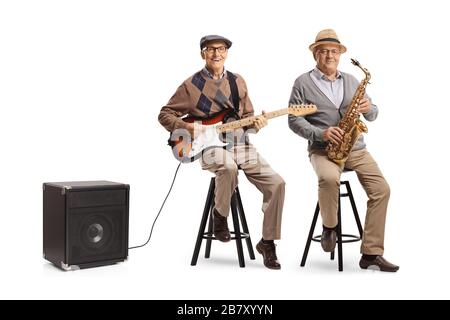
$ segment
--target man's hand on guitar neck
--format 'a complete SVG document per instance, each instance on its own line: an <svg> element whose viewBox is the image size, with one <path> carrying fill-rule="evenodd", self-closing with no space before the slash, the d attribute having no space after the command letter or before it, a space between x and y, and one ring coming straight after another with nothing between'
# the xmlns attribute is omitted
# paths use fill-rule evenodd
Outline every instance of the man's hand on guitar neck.
<svg viewBox="0 0 450 320"><path fill-rule="evenodd" d="M262 111L262 115L258 116L255 121L253 125L254 128L258 131L262 128L266 126L268 122L267 121L266 117L264 116L265 112L266 111Z"/></svg>
<svg viewBox="0 0 450 320"><path fill-rule="evenodd" d="M197 138L205 129L203 125L202 125L198 123L194 122L192 123L188 123L188 130L190 134L193 139Z"/></svg>

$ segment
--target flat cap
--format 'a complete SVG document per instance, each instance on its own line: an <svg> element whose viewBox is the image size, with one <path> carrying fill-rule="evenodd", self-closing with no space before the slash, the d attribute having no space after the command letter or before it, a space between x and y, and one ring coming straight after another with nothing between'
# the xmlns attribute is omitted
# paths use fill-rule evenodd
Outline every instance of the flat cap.
<svg viewBox="0 0 450 320"><path fill-rule="evenodd" d="M207 35L203 37L202 37L200 41L200 49L203 49L206 43L213 41L223 41L227 46L229 48L231 47L232 43L230 40L222 36L216 35Z"/></svg>

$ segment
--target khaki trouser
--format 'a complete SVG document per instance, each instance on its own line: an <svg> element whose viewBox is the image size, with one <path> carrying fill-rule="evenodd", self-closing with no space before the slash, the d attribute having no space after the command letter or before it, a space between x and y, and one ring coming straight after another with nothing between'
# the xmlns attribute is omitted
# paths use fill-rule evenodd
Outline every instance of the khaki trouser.
<svg viewBox="0 0 450 320"><path fill-rule="evenodd" d="M348 159L345 164L345 168L354 170L368 197L367 208L361 249L361 253L373 255L383 255L384 249L384 243L385 223L388 203L390 195L390 189L377 164L370 154L366 149L351 152ZM337 224L337 218L338 196L340 184L340 177L342 170L337 164L327 158L326 151L320 150L312 150L310 153L310 160L315 171L318 177L319 189L319 204L324 226L329 227L335 227Z"/></svg>
<svg viewBox="0 0 450 320"><path fill-rule="evenodd" d="M228 150L221 148L215 148L205 151L200 161L203 170L208 170L216 174L215 183L215 209L222 215L227 217L229 214L231 197L238 183L238 169L242 169L248 180L258 188L263 194L263 199L262 210L264 214L262 235L265 240L273 240L280 239L281 233L281 222L285 191L285 182L256 151L252 145L237 145Z"/></svg>

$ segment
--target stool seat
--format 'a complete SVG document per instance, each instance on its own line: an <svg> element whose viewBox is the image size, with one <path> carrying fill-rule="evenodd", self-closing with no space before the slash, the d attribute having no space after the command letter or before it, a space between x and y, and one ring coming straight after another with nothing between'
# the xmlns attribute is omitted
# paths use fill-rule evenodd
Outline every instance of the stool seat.
<svg viewBox="0 0 450 320"><path fill-rule="evenodd" d="M338 249L338 270L343 272L343 256L342 243L347 243L356 242L362 240L363 232L361 223L350 185L349 181L340 181L340 185L345 185L347 191L343 193L339 190L338 203L338 209L337 213L338 223L336 229L337 239L336 241ZM341 198L345 197L349 198L353 213L357 226L359 235L345 234L342 233L341 204ZM321 235L313 235L317 222L320 209L318 200L317 203L311 226L303 254L300 266L303 267L305 266L308 253L310 247L311 241L317 242L321 242ZM334 261L334 251L330 253L330 259ZM344 170L344 172L351 171L353 170Z"/></svg>
<svg viewBox="0 0 450 320"><path fill-rule="evenodd" d="M243 255L242 239L245 239L250 258L251 260L255 260L255 257L251 240L250 234L245 216L240 194L238 187L236 187L232 196L230 205L231 209L233 225L234 230L230 232L232 240L236 241L239 265L241 267L245 267L244 254ZM212 240L217 240L213 233L213 216L214 202L215 178L213 177L210 181L210 185L200 225L192 258L191 265L193 266L197 265L198 257L203 239L207 240L205 251L205 258L209 258L211 250ZM241 221L243 231L240 230L240 223ZM208 220L208 231L205 231Z"/></svg>

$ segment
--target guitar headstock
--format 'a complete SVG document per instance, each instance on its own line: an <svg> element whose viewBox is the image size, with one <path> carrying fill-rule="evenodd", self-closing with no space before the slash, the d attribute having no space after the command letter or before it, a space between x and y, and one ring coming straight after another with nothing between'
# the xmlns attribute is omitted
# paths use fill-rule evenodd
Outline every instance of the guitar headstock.
<svg viewBox="0 0 450 320"><path fill-rule="evenodd" d="M316 105L312 104L293 104L288 106L288 113L292 115L298 116L302 116L314 113L318 110L317 109Z"/></svg>

